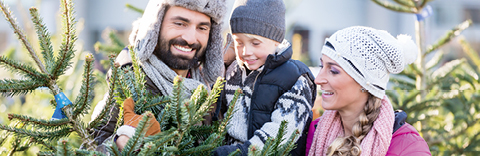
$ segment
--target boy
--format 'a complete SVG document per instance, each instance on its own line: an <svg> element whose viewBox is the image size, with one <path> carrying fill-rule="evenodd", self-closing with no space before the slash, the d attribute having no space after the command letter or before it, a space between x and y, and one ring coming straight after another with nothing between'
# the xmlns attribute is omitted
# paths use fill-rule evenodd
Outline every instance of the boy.
<svg viewBox="0 0 480 156"><path fill-rule="evenodd" d="M313 82L314 78L307 66L299 61L291 59L292 51L289 41L284 40L285 32L285 6L282 0L247 0L241 1L237 0L235 9L230 20L235 46L236 60L227 68L225 88L216 105L220 106L222 116L231 102L235 91L240 88L243 92L236 102L235 112L230 120L226 138L229 145L219 147L213 154L218 155L227 155L239 148L244 156L248 153L248 146L253 145L261 151L267 138L276 136L282 120L288 120L286 140L297 129L301 132L305 132L303 127L308 127L312 117L311 109L316 96L316 86ZM297 149L292 150L291 155L305 155L305 141L306 135L302 133L297 141Z"/></svg>

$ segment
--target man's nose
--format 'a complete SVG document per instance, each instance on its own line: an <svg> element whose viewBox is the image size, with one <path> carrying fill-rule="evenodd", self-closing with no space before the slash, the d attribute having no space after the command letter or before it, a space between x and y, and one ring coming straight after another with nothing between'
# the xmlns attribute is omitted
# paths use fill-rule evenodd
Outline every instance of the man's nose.
<svg viewBox="0 0 480 156"><path fill-rule="evenodd" d="M195 43L196 43L197 38L196 37L196 28L192 27L190 27L183 33L182 38L190 45L191 45Z"/></svg>

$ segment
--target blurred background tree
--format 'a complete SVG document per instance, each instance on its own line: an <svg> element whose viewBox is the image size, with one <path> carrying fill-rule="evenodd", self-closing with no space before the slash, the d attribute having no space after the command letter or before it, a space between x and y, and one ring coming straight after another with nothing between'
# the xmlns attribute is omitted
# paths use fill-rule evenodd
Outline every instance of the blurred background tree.
<svg viewBox="0 0 480 156"><path fill-rule="evenodd" d="M411 123L421 134L428 144L433 155L478 155L480 150L479 126L480 127L479 90L476 88L479 87L479 62L478 53L473 50L464 39L460 40L469 59L462 58L451 60L447 60L444 56L444 52L438 49L454 40L462 31L466 29L472 24L472 20L467 20L448 31L440 38L432 44L427 46L426 39L427 38L425 20L430 20L427 18L432 12L432 8L427 4L432 0L395 0L391 1L383 0L371 0L379 5L391 10L398 12L416 14L417 20L415 21L416 39L419 52L416 63L412 64L400 74L392 76L393 88L387 92L392 101L394 108L404 110L408 115L407 122Z"/></svg>

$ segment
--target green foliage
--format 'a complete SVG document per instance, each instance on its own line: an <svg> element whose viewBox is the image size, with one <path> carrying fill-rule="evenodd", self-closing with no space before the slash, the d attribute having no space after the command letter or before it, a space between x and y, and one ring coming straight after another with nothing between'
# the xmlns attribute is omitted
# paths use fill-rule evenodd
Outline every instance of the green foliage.
<svg viewBox="0 0 480 156"><path fill-rule="evenodd" d="M290 154L288 153L296 147L295 142L295 140L299 137L300 133L297 129L293 134L292 134L288 140L285 140L284 136L287 134L285 134L287 127L287 120L286 122L285 120L281 122L279 130L276 137L275 138L269 137L266 141L262 150L258 150L256 146L253 145L249 147L249 151L248 155L251 156L285 156ZM234 155L239 154L239 151L235 151L229 155Z"/></svg>
<svg viewBox="0 0 480 156"><path fill-rule="evenodd" d="M478 155L475 151L479 151L480 136L479 126L480 128L480 107L478 106L480 94L479 90L477 89L480 85L479 80L480 72L479 70L480 60L477 53L473 51L466 41L461 40L462 45L468 56L469 60L463 58L454 60L444 63L444 52L436 50L452 40L472 24L471 20L467 20L448 31L432 45L424 46L423 39L424 21L416 21L417 37L417 44L421 50L415 63L406 68L403 72L398 75L392 77L390 81L394 84L393 90L388 90L387 94L391 99L394 108L404 110L408 115L407 122L413 125L418 129L420 133L427 142L433 155ZM420 13L430 0L408 1L410 0L394 0L396 4L387 1L371 0L388 9L400 12L415 13ZM426 57L432 53L435 53L432 59L427 62Z"/></svg>

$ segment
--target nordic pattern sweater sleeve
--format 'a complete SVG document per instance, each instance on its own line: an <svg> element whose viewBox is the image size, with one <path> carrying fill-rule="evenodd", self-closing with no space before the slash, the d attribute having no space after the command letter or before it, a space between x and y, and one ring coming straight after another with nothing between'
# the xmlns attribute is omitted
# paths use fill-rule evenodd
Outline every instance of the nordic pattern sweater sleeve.
<svg viewBox="0 0 480 156"><path fill-rule="evenodd" d="M259 129L254 132L254 136L249 140L253 146L255 145L261 149L263 148L265 142L268 137L276 137L278 131L281 123L284 119L288 122L287 126L286 135L283 136L284 141L281 143L284 144L296 130L300 131L300 136L308 119L313 104L308 101L312 101L312 91L310 85L314 85L304 76L300 76L292 88L280 96L275 105L275 110L272 112L271 121L266 123Z"/></svg>

